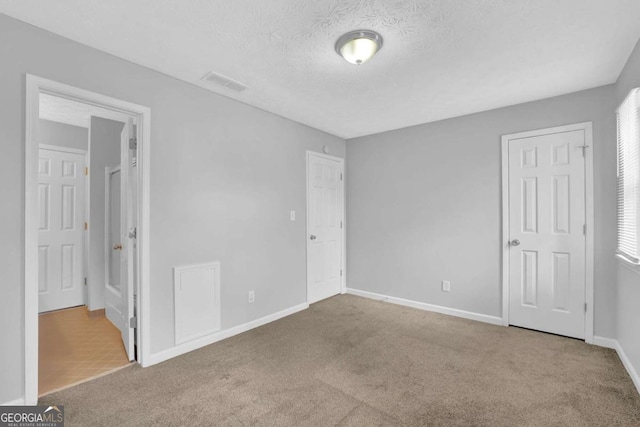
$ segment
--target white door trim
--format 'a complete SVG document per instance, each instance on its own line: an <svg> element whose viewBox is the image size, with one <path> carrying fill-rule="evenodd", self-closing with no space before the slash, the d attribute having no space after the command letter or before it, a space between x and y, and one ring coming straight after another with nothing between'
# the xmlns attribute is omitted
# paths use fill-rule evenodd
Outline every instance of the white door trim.
<svg viewBox="0 0 640 427"><path fill-rule="evenodd" d="M585 341L592 345L594 341L594 212L593 189L593 140L592 121L506 135L502 135L502 236L501 240L502 258L502 322L504 326L509 326L509 276L510 254L508 241L509 230L509 144L511 140L579 130L583 130L585 135L585 143L588 147L585 151L585 203L587 230L586 234L585 269L585 300L587 304L587 309L585 315Z"/></svg>
<svg viewBox="0 0 640 427"><path fill-rule="evenodd" d="M346 178L345 159L307 150L306 153L306 170L305 183L306 203L305 207L306 213L305 218L306 222L305 227L305 252L308 246L306 241L309 235L309 190L309 165L311 156L324 159L335 161L341 164L343 173L342 182L342 194L343 198L342 203L342 212L341 212L343 224L341 239L342 239L342 266L341 289L340 293L343 294L347 292L346 283L347 272L346 263L346 230L347 226L346 219ZM309 289L308 274L306 277L307 305L309 302ZM308 254L306 254L306 267L308 270Z"/></svg>
<svg viewBox="0 0 640 427"><path fill-rule="evenodd" d="M25 404L36 405L38 396L38 254L38 219L39 211L37 194L38 182L38 154L39 146L37 137L39 113L39 93L45 93L73 100L103 108L127 117L134 117L137 121L138 154L137 163L139 169L138 216L138 288L137 308L138 317L137 340L139 347L139 363L146 367L150 354L150 300L149 212L150 202L150 123L151 113L149 108L82 89L32 75L26 73L25 168L25 218L24 241L24 381Z"/></svg>

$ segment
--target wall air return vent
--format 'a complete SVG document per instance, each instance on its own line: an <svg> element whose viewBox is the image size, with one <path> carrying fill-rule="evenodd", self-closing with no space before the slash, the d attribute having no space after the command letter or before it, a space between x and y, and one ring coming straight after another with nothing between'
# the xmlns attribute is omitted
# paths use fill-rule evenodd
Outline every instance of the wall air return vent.
<svg viewBox="0 0 640 427"><path fill-rule="evenodd" d="M241 83L223 75L210 71L202 77L203 81L219 86L225 87L234 91L239 92L246 90L249 87Z"/></svg>

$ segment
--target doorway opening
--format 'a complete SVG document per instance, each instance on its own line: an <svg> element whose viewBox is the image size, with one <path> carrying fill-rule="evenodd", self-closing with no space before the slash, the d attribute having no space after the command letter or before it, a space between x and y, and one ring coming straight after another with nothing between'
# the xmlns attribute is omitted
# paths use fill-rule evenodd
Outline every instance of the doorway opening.
<svg viewBox="0 0 640 427"><path fill-rule="evenodd" d="M26 105L25 212L25 403L36 404L38 396L102 375L136 361L142 364L148 349L148 311L145 307L148 293L148 176L150 110L144 107L33 76L27 75Z"/></svg>

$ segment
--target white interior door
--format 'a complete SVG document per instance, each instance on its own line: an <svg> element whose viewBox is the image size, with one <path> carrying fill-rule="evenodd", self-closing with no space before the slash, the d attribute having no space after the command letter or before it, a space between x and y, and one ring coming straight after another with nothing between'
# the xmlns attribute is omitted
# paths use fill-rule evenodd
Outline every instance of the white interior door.
<svg viewBox="0 0 640 427"><path fill-rule="evenodd" d="M585 232L586 223L585 190L585 159L584 154L585 130L539 134L538 136L509 140L509 324L577 338L585 338L586 241Z"/></svg>
<svg viewBox="0 0 640 427"><path fill-rule="evenodd" d="M81 305L85 304L84 267L85 211L85 177L84 170L86 162L85 154L40 148L39 153L39 237L38 250L39 312L43 312Z"/></svg>
<svg viewBox="0 0 640 427"><path fill-rule="evenodd" d="M106 167L105 172L105 232L106 236L105 241L105 297L106 317L115 325L120 325L124 316L122 312L124 304L121 291L121 256L122 246L121 241L122 237L121 224L121 170L119 165L112 168Z"/></svg>
<svg viewBox="0 0 640 427"><path fill-rule="evenodd" d="M134 211L136 198L135 191L135 176L136 172L135 161L135 150L129 149L129 140L135 138L132 121L125 124L121 134L121 166L107 171L108 198L107 211L109 218L105 241L109 242L106 268L110 277L106 280L106 314L108 319L121 330L122 338L129 360L134 360L135 356L134 346L135 324L131 319L135 317L134 310L135 269L134 255L136 248L136 228Z"/></svg>
<svg viewBox="0 0 640 427"><path fill-rule="evenodd" d="M341 160L309 153L308 157L307 170L308 177L307 200L307 292L308 303L312 303L340 293L342 288L342 265L344 245L343 240L343 194L344 190L343 179L344 168Z"/></svg>
<svg viewBox="0 0 640 427"><path fill-rule="evenodd" d="M119 292L121 288L121 266L120 251L122 247L121 242L121 219L120 214L121 202L120 198L121 192L121 175L120 166L109 172L109 193L110 203L108 207L109 211L109 228L108 243L109 263L108 267L109 277L108 283L111 287Z"/></svg>

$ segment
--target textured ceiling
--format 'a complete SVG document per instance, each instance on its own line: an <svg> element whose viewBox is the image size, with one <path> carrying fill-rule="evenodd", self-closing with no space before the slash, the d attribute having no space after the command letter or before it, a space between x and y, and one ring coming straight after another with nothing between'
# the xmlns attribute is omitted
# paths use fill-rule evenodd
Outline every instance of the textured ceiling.
<svg viewBox="0 0 640 427"><path fill-rule="evenodd" d="M0 11L50 31L246 103L345 138L355 137L553 96L614 82L640 35L640 0L207 0L25 0L17 1L0 0ZM384 47L371 61L359 67L347 63L334 53L335 39L352 29L373 29L384 37ZM250 86L241 93L200 81L201 76L212 70Z"/></svg>

